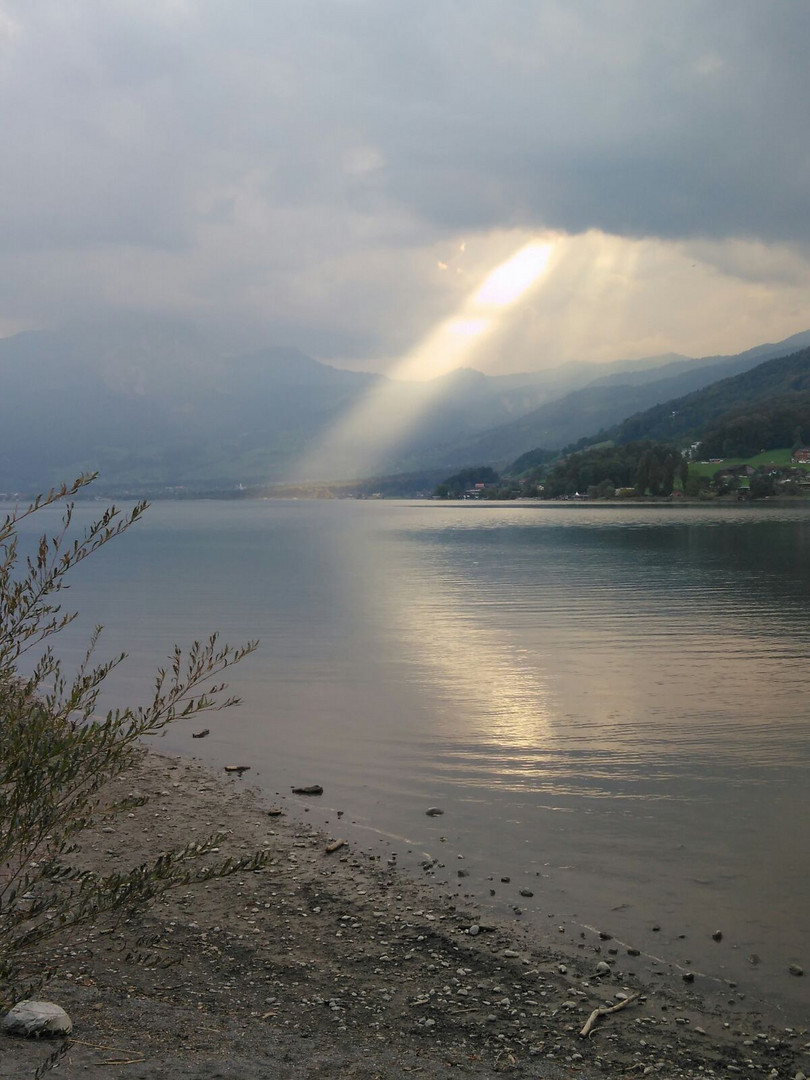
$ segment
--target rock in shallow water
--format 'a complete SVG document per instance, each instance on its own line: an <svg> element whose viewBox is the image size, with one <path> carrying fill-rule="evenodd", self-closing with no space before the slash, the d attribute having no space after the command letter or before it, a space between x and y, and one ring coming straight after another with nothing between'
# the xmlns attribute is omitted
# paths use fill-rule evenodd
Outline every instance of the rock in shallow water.
<svg viewBox="0 0 810 1080"><path fill-rule="evenodd" d="M58 1005L45 1001L26 1000L16 1004L5 1016L2 1021L2 1030L8 1034L28 1037L45 1035L49 1036L68 1035L72 1030L72 1021L66 1012Z"/></svg>

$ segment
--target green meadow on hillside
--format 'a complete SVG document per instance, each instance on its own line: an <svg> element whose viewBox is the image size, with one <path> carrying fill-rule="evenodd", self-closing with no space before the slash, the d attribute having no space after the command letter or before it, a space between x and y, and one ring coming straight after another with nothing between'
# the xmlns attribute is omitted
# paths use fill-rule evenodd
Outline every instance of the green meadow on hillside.
<svg viewBox="0 0 810 1080"><path fill-rule="evenodd" d="M690 461L689 466L690 474L712 478L718 470L731 468L748 464L759 470L768 465L774 465L782 468L793 467L810 473L810 463L791 463L792 451L789 447L764 451L752 457L747 458L735 457L708 462Z"/></svg>

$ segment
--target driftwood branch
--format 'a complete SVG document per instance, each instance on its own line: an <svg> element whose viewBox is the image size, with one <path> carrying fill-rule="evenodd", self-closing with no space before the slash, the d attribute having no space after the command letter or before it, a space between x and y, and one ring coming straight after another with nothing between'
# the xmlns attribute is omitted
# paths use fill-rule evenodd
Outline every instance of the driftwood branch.
<svg viewBox="0 0 810 1080"><path fill-rule="evenodd" d="M604 1006L594 1009L580 1032L580 1037L586 1037L590 1034L599 1018L606 1015L620 1011L636 1001L640 995L639 993L634 993L616 1004L609 1007Z"/></svg>

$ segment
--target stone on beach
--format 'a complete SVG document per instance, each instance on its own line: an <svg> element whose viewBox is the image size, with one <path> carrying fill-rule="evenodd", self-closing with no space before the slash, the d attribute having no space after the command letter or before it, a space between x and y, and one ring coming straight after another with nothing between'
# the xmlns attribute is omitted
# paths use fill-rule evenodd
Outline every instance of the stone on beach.
<svg viewBox="0 0 810 1080"><path fill-rule="evenodd" d="M16 1004L5 1016L2 1021L2 1029L6 1034L30 1037L68 1035L72 1030L72 1021L64 1009L53 1003L45 1001L25 1000Z"/></svg>
<svg viewBox="0 0 810 1080"><path fill-rule="evenodd" d="M213 780L194 762L167 773L166 760L157 758L153 778L127 776L118 787L126 793L137 779L145 797L169 788L167 774L185 781L176 801L184 812L175 819L154 818L149 805L123 824L137 841L156 821L155 845L193 838L195 827L223 832L222 856L241 854L266 844L270 858L264 871L235 875L191 904L182 896L155 910L171 971L165 976L132 962L121 964L121 944L110 934L88 943L93 952L71 958L72 984L65 1005L85 1032L59 1067L77 1075L178 1076L189 1068L187 1044L193 1039L199 1077L224 1073L260 1080L277 1051L281 1031L290 1075L308 1075L314 1067L335 1076L368 1071L392 1077L422 1070L422 1076L446 1076L449 1062L494 1077L514 1055L525 1078L567 1074L590 1067L593 1054L601 1076L649 1075L697 1080L738 1074L726 1065L755 1061L739 1074L766 1076L775 1061L782 1080L791 1080L800 1065L802 1036L777 1033L737 1052L735 1030L718 1030L718 1040L696 1032L696 998L685 996L678 968L658 987L648 987L645 973L630 977L619 959L611 964L592 930L580 939L577 924L568 925L570 958L557 952L555 926L544 909L541 938L532 929L516 931L509 910L487 922L471 898L460 907L443 880L452 877L452 851L444 876L433 859L422 860L442 877L437 891L383 866L387 855L347 845L329 856L323 852L334 836L322 830L335 819L325 806L320 829L305 820L317 816L317 799L275 804L285 812L272 820L254 793L218 770ZM6 1038L0 1057L0 1076L30 1076L29 1062L47 1053L30 1040ZM628 1011L604 1018L602 1031L584 1045L578 1031L591 1009L613 1007L639 990L650 996L639 1017ZM138 1050L125 1067L92 1045L129 1046L122 1032L136 1033ZM789 961L805 961L797 950L780 967L788 991L801 991L803 980L785 977ZM108 842L101 827L92 867L105 868ZM409 869L423 854L406 846L398 851ZM222 1024L223 1007L239 1023Z"/></svg>

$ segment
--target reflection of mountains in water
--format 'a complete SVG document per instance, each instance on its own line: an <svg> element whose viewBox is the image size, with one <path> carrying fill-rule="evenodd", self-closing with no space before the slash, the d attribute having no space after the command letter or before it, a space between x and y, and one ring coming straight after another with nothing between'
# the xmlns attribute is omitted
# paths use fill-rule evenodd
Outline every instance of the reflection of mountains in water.
<svg viewBox="0 0 810 1080"><path fill-rule="evenodd" d="M798 617L804 624L810 597L810 521L808 500L798 498L777 504L766 502L756 507L727 505L714 508L691 507L682 509L660 506L661 528L650 522L645 535L646 563L654 570L657 561L676 558L681 568L680 588L687 591L695 588L716 591L719 602L732 606L743 598L747 612L762 609L769 619L793 623ZM607 543L636 549L635 538L622 530L609 530L607 535L600 533L599 544Z"/></svg>
<svg viewBox="0 0 810 1080"><path fill-rule="evenodd" d="M167 732L165 750L200 753L212 763L251 761L253 778L271 795L301 781L322 783L331 804L391 835L430 839L430 852L447 862L453 886L506 896L501 875L532 887L539 919L576 911L578 920L622 933L615 906L630 901L636 921L659 919L693 944L671 946L676 960L718 926L710 911L723 911L723 933L742 963L752 950L767 958L761 973L778 972L768 996L794 990L786 964L807 955L808 866L796 856L796 838L807 814L807 686L809 560L800 555L810 530L810 508L498 504L274 502L161 502L126 536L126 556L78 568L76 602L90 626L103 622L110 654L128 648L144 689L174 640L190 641L214 618L225 639L261 638L261 650L233 671L233 688L245 701L238 714L210 714L211 737L197 742L182 724ZM79 626L66 630L79 663L87 642ZM424 809L436 805L446 810L433 826ZM134 679L112 705L137 694ZM473 870L469 879L456 879L458 866ZM774 584L784 565L787 585ZM93 512L81 505L79 525Z"/></svg>
<svg viewBox="0 0 810 1080"><path fill-rule="evenodd" d="M791 510L725 507L521 507L510 512L506 528L489 521L450 536L437 531L430 580L410 583L401 597L410 619L439 629L434 668L438 695L449 691L464 707L474 740L452 737L440 763L446 775L484 786L497 774L499 784L548 792L628 799L671 799L673 779L687 780L697 763L721 754L724 769L740 777L765 766L795 767L804 758L796 753L806 739L806 719L796 706L803 697L804 666L796 666L810 651L810 629L806 616L810 576L810 504ZM759 702L764 685L771 687L774 712L735 707L742 701Z"/></svg>

